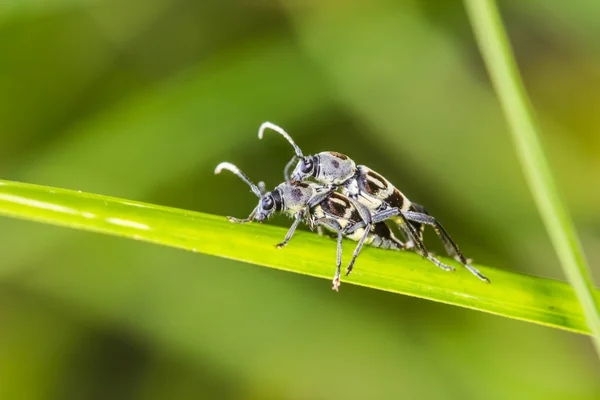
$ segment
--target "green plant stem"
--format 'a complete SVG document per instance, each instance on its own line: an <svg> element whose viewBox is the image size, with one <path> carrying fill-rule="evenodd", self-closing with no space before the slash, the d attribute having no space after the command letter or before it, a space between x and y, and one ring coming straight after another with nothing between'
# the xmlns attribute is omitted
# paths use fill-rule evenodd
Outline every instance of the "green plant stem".
<svg viewBox="0 0 600 400"><path fill-rule="evenodd" d="M313 276L331 279L335 268L335 241L307 232L297 232L287 247L278 250L275 246L285 235L286 229L255 223L242 225L229 223L224 217L67 190L0 180L0 215L13 217L130 238ZM367 248L360 255L352 275L342 279L341 297L345 282L382 290L409 295L581 333L590 333L571 287L563 282L478 266L482 272L491 279L492 284L485 284L454 262L446 260L457 267L456 273L449 273L441 270L412 252L398 252ZM344 241L344 261L348 261L354 242ZM324 284L324 290L328 290L331 284ZM600 298L600 290L595 293Z"/></svg>
<svg viewBox="0 0 600 400"><path fill-rule="evenodd" d="M554 183L548 162L541 145L539 130L529 99L522 83L496 3L492 0L465 0L465 4L481 51L495 89L511 129L513 139L528 183L542 218L562 265L564 272L571 283L580 302L590 330L593 335L596 350L600 358L600 311L597 300L594 296L594 285L573 223Z"/></svg>

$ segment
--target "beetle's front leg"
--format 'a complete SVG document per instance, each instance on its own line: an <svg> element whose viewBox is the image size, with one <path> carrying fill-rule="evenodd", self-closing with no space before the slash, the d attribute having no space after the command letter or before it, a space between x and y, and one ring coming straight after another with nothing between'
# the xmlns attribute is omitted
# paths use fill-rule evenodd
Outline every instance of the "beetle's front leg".
<svg viewBox="0 0 600 400"><path fill-rule="evenodd" d="M299 224L302 220L304 217L304 211L300 211L296 216L296 218L292 225L288 231L283 241L275 246L278 248L281 248L287 245L287 244L292 237Z"/></svg>

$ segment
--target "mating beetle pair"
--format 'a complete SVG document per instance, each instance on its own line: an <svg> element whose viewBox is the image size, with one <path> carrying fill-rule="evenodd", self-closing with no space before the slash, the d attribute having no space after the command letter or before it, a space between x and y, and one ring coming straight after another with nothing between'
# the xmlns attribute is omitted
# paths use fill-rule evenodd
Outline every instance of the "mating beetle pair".
<svg viewBox="0 0 600 400"><path fill-rule="evenodd" d="M261 140L265 129L271 129L286 138L294 148L295 154L284 169L285 181L270 192L266 192L264 182L254 185L247 176L231 163L220 163L214 173L219 173L224 169L231 171L247 183L260 200L247 219L228 218L231 222L242 223L265 220L276 213L282 212L295 219L284 240L276 246L281 247L286 245L301 221L305 221L311 229L323 227L337 234L337 255L336 270L333 281L333 289L337 291L340 286L342 242L344 236L358 242L345 274L350 274L356 259L364 244L387 249L414 249L439 267L447 271L454 271L453 267L444 264L428 252L423 243L423 232L425 224L432 226L444 245L448 253L480 279L489 283L488 279L475 269L463 255L456 244L437 220L428 214L424 207L411 202L385 178L363 165L357 165L347 156L334 152L323 152L310 156L305 156L289 135L281 127L266 121L261 125L258 135ZM406 238L405 242L399 240L385 223L386 219L394 222ZM289 170L294 167L290 178Z"/></svg>

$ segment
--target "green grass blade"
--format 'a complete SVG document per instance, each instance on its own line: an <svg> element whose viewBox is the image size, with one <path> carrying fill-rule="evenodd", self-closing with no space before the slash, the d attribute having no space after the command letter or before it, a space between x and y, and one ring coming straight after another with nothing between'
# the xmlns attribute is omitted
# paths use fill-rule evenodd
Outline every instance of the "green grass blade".
<svg viewBox="0 0 600 400"><path fill-rule="evenodd" d="M331 279L334 271L335 242L308 232L298 232L286 248L278 249L273 246L285 236L285 229L264 224L233 225L223 217L68 190L0 180L0 215L8 216L135 239L313 276ZM440 270L414 253L388 251L367 247L360 256L353 274L342 282L419 297L581 333L590 333L571 286L563 282L478 266L491 280L492 284L484 284L461 267L454 273L448 273ZM345 242L345 262L355 243ZM325 282L322 290L329 290L330 284Z"/></svg>
<svg viewBox="0 0 600 400"><path fill-rule="evenodd" d="M465 4L482 54L501 104L510 126L514 142L531 191L567 277L571 283L580 302L590 330L593 334L596 351L600 357L600 309L594 294L594 286L574 225L554 183L548 162L539 139L539 129L529 99L522 83L496 3L492 0L466 0Z"/></svg>

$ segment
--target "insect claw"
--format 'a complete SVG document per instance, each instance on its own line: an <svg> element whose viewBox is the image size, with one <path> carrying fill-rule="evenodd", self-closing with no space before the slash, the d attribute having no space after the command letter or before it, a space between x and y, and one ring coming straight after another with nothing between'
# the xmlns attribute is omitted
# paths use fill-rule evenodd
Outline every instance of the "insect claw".
<svg viewBox="0 0 600 400"><path fill-rule="evenodd" d="M337 277L333 279L333 285L332 290L336 290L334 291L339 292L339 287L341 283L339 277Z"/></svg>
<svg viewBox="0 0 600 400"><path fill-rule="evenodd" d="M464 266L473 274L478 278L486 283L491 283L489 279L483 275L474 267L468 264Z"/></svg>

